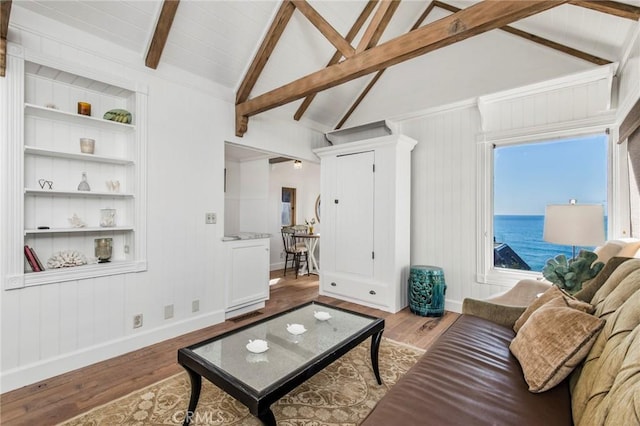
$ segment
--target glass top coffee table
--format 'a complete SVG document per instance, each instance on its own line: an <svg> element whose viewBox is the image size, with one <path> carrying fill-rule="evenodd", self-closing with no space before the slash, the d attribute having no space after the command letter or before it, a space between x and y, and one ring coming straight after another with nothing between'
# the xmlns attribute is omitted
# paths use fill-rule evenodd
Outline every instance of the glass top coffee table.
<svg viewBox="0 0 640 426"><path fill-rule="evenodd" d="M277 425L270 406L280 398L371 336L371 360L374 373L378 384L382 384L378 366L378 350L384 328L384 319L368 316L317 302L309 302L276 315L179 350L178 361L188 372L191 380L191 396L184 425L188 425L196 408L200 393L202 376L210 381L248 407L251 413L267 425ZM267 341L268 350L258 353L249 351L246 344L257 339ZM330 319L322 320L316 318L316 312L329 313ZM300 334L292 334L298 326L288 327L293 324L300 325L306 330Z"/></svg>

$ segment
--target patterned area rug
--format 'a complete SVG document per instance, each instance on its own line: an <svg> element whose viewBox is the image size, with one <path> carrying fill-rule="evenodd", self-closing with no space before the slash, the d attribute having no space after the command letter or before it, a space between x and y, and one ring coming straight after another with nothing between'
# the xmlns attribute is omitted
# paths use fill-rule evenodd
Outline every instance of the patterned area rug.
<svg viewBox="0 0 640 426"><path fill-rule="evenodd" d="M377 384L371 365L368 339L271 406L278 424L283 426L358 425L393 384L412 367L425 351L384 338L381 343L379 354L379 365L383 386ZM66 426L79 425L141 425L173 425L182 424L190 395L190 383L187 373L183 372L83 414L61 424ZM243 425L260 426L261 422L250 414L246 407L203 378L203 386L192 425Z"/></svg>

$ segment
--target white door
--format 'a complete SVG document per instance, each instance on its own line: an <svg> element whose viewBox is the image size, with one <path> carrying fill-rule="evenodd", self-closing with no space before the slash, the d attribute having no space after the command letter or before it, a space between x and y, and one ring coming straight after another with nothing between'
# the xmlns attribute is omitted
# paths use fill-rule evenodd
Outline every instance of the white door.
<svg viewBox="0 0 640 426"><path fill-rule="evenodd" d="M373 275L374 219L374 169L375 155L373 151L339 156L336 159L336 171L337 199L327 201L335 203L336 221L336 245L335 249L336 261L336 272L351 273L369 277Z"/></svg>

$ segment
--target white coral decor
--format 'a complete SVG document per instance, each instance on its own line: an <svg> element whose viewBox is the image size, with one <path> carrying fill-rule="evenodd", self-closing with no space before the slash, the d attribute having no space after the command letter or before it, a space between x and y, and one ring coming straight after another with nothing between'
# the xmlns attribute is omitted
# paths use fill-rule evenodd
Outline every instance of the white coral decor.
<svg viewBox="0 0 640 426"><path fill-rule="evenodd" d="M78 266L87 264L87 258L81 253L76 250L67 250L65 251L61 251L56 253L49 258L47 262L47 267L53 269L58 268Z"/></svg>

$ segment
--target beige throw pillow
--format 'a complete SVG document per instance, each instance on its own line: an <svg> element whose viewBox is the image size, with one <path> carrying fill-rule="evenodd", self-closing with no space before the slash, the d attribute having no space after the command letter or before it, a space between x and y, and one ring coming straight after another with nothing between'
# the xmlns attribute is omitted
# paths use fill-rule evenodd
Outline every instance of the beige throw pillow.
<svg viewBox="0 0 640 426"><path fill-rule="evenodd" d="M585 358L604 324L603 320L583 312L566 306L564 299L556 298L534 312L522 327L510 345L510 350L520 363L527 383L531 392L538 393L551 389L567 377L580 362Z"/></svg>
<svg viewBox="0 0 640 426"><path fill-rule="evenodd" d="M534 312L541 307L552 300L556 299L560 299L564 301L564 305L583 312L590 313L594 313L594 307L590 304L576 299L555 285L553 285L541 295L533 301L516 321L513 326L513 330L518 333L520 329Z"/></svg>

